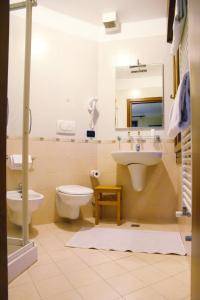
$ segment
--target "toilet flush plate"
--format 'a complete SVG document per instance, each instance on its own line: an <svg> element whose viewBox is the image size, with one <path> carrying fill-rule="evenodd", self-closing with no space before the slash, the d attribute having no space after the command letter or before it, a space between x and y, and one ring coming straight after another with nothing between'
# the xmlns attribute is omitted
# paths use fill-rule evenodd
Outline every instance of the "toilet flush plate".
<svg viewBox="0 0 200 300"><path fill-rule="evenodd" d="M57 120L57 134L66 135L75 135L76 127L76 122L72 120Z"/></svg>

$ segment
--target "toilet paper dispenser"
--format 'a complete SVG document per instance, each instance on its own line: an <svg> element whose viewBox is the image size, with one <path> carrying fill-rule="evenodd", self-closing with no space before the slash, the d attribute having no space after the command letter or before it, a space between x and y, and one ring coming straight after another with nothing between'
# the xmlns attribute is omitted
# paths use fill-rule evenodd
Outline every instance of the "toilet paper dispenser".
<svg viewBox="0 0 200 300"><path fill-rule="evenodd" d="M101 174L99 170L91 170L90 173L90 177L97 178L99 178Z"/></svg>

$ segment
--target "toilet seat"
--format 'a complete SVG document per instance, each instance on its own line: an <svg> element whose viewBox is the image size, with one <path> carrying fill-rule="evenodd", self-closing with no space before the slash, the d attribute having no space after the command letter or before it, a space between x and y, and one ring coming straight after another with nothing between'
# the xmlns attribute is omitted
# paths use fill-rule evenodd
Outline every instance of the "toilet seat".
<svg viewBox="0 0 200 300"><path fill-rule="evenodd" d="M59 187L58 186L57 191L58 191L64 194L73 195L88 195L93 194L93 190L91 188L83 187L85 186L75 185L64 185Z"/></svg>

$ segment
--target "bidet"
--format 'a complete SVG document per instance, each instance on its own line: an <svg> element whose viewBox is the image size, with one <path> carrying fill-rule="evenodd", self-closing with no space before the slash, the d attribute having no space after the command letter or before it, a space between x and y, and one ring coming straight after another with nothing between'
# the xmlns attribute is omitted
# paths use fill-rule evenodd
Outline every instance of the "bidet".
<svg viewBox="0 0 200 300"><path fill-rule="evenodd" d="M22 205L23 203L21 190L16 190L12 191L7 191L7 202L9 210L9 218L11 222L17 225L22 226L23 212ZM31 221L31 213L38 209L42 202L44 198L44 196L43 195L32 190L28 190L28 220L29 224Z"/></svg>

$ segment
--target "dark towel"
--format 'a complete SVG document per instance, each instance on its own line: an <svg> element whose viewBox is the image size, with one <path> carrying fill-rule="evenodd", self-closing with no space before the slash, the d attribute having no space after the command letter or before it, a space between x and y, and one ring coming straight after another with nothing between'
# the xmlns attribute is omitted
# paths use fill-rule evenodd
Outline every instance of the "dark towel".
<svg viewBox="0 0 200 300"><path fill-rule="evenodd" d="M190 125L191 119L190 99L190 79L189 72L186 72L182 80L180 90L180 96L179 107L180 111L181 119L179 123L179 128L183 129L188 127Z"/></svg>

